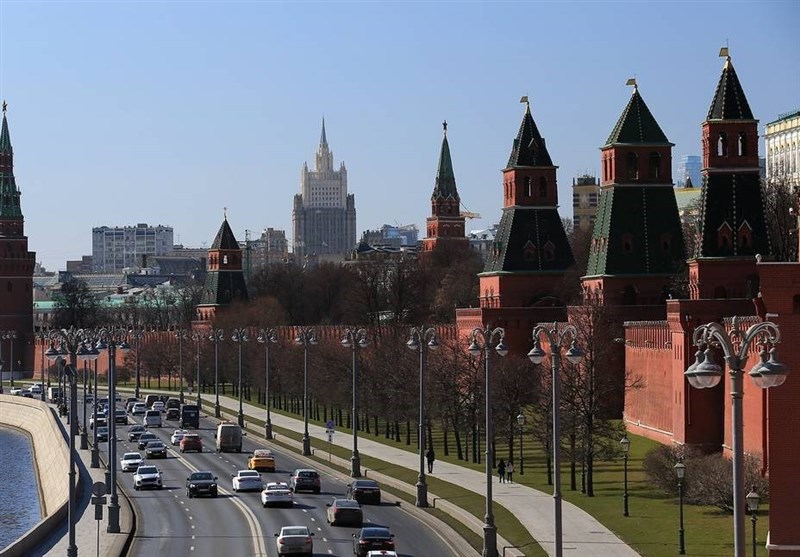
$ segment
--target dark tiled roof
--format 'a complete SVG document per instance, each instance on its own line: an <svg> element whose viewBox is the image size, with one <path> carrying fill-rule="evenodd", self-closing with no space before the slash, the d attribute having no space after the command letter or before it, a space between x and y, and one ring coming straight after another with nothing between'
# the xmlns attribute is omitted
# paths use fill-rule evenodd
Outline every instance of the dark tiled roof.
<svg viewBox="0 0 800 557"><path fill-rule="evenodd" d="M17 218L22 217L20 198L20 193L17 188L13 174L7 173L0 173L0 217L5 218Z"/></svg>
<svg viewBox="0 0 800 557"><path fill-rule="evenodd" d="M545 142L540 133L532 117L529 106L528 106L520 126L517 137L514 140L511 154L508 161L507 168L520 167L554 166L546 147Z"/></svg>
<svg viewBox="0 0 800 557"><path fill-rule="evenodd" d="M235 250L240 249L226 218L225 218L214 240L210 249L215 250Z"/></svg>
<svg viewBox="0 0 800 557"><path fill-rule="evenodd" d="M594 227L586 276L637 274L674 274L685 257L685 249L675 195L671 186L623 186L602 190ZM631 249L625 247L626 240Z"/></svg>
<svg viewBox="0 0 800 557"><path fill-rule="evenodd" d="M768 257L772 252L764 211L764 204L758 172L740 173L712 173L704 177L700 221L701 240L698 244L696 257L733 257L760 254ZM745 246L740 246L736 241L726 248L720 245L718 231L726 222L733 232L738 230L746 222L751 230L752 242Z"/></svg>
<svg viewBox="0 0 800 557"><path fill-rule="evenodd" d="M618 120L613 130L607 140L605 145L622 144L671 144L655 119L639 93L638 88L635 88L630 100Z"/></svg>
<svg viewBox="0 0 800 557"><path fill-rule="evenodd" d="M707 120L754 120L753 115L730 58L727 58L708 113Z"/></svg>
<svg viewBox="0 0 800 557"><path fill-rule="evenodd" d="M573 255L560 217L556 208L504 207L492 252L488 258L484 269L484 273L503 272L544 272L563 271L574 263Z"/></svg>
<svg viewBox="0 0 800 557"><path fill-rule="evenodd" d="M446 134L444 135L442 143L438 168L435 186L432 197L446 197L451 196L457 199L458 195L449 146Z"/></svg>
<svg viewBox="0 0 800 557"><path fill-rule="evenodd" d="M236 300L248 300L248 295L244 275L242 271L210 271L206 276L204 291L201 304L208 305L226 305L231 303Z"/></svg>

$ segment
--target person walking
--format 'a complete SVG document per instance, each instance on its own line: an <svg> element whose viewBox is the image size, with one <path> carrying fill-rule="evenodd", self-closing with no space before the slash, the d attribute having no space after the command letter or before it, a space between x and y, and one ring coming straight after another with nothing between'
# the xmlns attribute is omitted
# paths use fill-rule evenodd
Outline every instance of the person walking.
<svg viewBox="0 0 800 557"><path fill-rule="evenodd" d="M506 478L506 465L503 459L501 459L498 464L497 467L500 483L504 483Z"/></svg>
<svg viewBox="0 0 800 557"><path fill-rule="evenodd" d="M428 474L432 473L435 459L435 453L432 445L425 454L426 460L427 458Z"/></svg>
<svg viewBox="0 0 800 557"><path fill-rule="evenodd" d="M513 461L514 460L510 459L507 464L506 467L506 477L508 482L513 483L513 476L514 468Z"/></svg>

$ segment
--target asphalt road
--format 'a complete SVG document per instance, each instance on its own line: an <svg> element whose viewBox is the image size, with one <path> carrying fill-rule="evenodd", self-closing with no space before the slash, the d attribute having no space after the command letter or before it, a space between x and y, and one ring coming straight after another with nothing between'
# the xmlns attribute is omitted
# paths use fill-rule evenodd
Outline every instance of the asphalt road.
<svg viewBox="0 0 800 557"><path fill-rule="evenodd" d="M132 555L177 555L182 554L218 556L278 555L274 535L285 525L306 525L314 534L314 556L353 556L353 534L358 532L358 528L327 525L326 506L334 497L344 497L347 485L347 477L319 468L322 479L322 492L318 494L296 493L294 508L261 508L260 492L233 493L230 476L238 470L247 468L248 453L254 449L266 447L265 441L244 437L243 453L216 453L214 437L215 420L203 418L199 432L204 444L204 452L182 454L170 445L170 437L178 423L164 420L164 427L150 429L169 446L168 457L145 462L157 465L162 472L164 489L160 490L134 491L133 486L133 473L122 473L118 468L118 480L135 507L138 519L137 530L131 549ZM436 533L398 506L385 502L380 505L363 505L365 525L387 526L395 535L396 550L403 557L450 557L456 554ZM185 483L190 471L210 469L218 478L219 498L186 498ZM280 447L269 445L276 457L277 472L261 474L264 481L288 481L291 470L309 466ZM117 425L118 458L125 452L138 451L136 442L127 442L127 426ZM141 418L137 417L134 422L141 423Z"/></svg>

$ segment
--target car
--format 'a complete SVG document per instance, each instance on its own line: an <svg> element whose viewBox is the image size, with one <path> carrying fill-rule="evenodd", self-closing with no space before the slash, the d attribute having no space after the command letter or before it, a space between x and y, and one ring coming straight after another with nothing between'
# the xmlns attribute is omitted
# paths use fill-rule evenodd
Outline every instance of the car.
<svg viewBox="0 0 800 557"><path fill-rule="evenodd" d="M275 472L275 462L273 452L267 449L256 449L248 460L248 469L260 471Z"/></svg>
<svg viewBox="0 0 800 557"><path fill-rule="evenodd" d="M313 556L313 539L314 533L309 531L308 527L304 526L284 526L279 533L275 533L277 550L278 555L298 554L303 555Z"/></svg>
<svg viewBox="0 0 800 557"><path fill-rule="evenodd" d="M163 402L159 401L155 401L150 408L150 410L156 410L162 413L165 411L165 406Z"/></svg>
<svg viewBox="0 0 800 557"><path fill-rule="evenodd" d="M181 415L180 413L180 409L178 408L168 408L166 409L165 418L167 420L179 420Z"/></svg>
<svg viewBox="0 0 800 557"><path fill-rule="evenodd" d="M398 557L398 555L395 551L389 550L376 550L367 552L367 557Z"/></svg>
<svg viewBox="0 0 800 557"><path fill-rule="evenodd" d="M357 479L352 481L348 486L346 497L357 501L361 504L367 503L380 504L381 500L381 492L379 484L376 481L367 479Z"/></svg>
<svg viewBox="0 0 800 557"><path fill-rule="evenodd" d="M147 409L145 404L141 402L136 402L138 403L134 403L131 410L131 414L135 416L138 415L144 415Z"/></svg>
<svg viewBox="0 0 800 557"><path fill-rule="evenodd" d="M107 442L109 437L109 426L98 426L96 436L97 434L97 442Z"/></svg>
<svg viewBox="0 0 800 557"><path fill-rule="evenodd" d="M180 409L181 405L180 399L173 397L169 397L165 403L165 408L168 409L173 408Z"/></svg>
<svg viewBox="0 0 800 557"><path fill-rule="evenodd" d="M30 385L29 389L31 393L40 395L43 391L43 386L39 383L35 383L31 385Z"/></svg>
<svg viewBox="0 0 800 557"><path fill-rule="evenodd" d="M159 440L155 440L147 443L145 450L145 457L149 459L154 458L167 458L167 447Z"/></svg>
<svg viewBox="0 0 800 557"><path fill-rule="evenodd" d="M131 413L134 406L136 404L140 402L137 398L134 397L130 397L126 400L125 407L127 413Z"/></svg>
<svg viewBox="0 0 800 557"><path fill-rule="evenodd" d="M93 405L94 401L94 396L91 394L87 394L84 400L87 404L89 404Z"/></svg>
<svg viewBox="0 0 800 557"><path fill-rule="evenodd" d="M394 536L387 527L379 527L371 526L362 528L359 532L353 534L353 552L359 557L366 557L369 552L379 550L395 551Z"/></svg>
<svg viewBox="0 0 800 557"><path fill-rule="evenodd" d="M234 492L243 491L260 491L264 488L260 473L252 470L239 470L237 474L232 474L232 488Z"/></svg>
<svg viewBox="0 0 800 557"><path fill-rule="evenodd" d="M186 430L175 429L170 439L172 445L179 445L181 440L183 437L187 432Z"/></svg>
<svg viewBox="0 0 800 557"><path fill-rule="evenodd" d="M146 489L146 488L163 489L161 472L156 466L148 465L143 465L138 467L133 477L134 487L135 490Z"/></svg>
<svg viewBox="0 0 800 557"><path fill-rule="evenodd" d="M107 426L108 422L106 418L98 415L94 415L96 416L91 417L89 421L89 428L93 430L96 425L98 427L103 426Z"/></svg>
<svg viewBox="0 0 800 557"><path fill-rule="evenodd" d="M188 498L203 495L208 495L211 497L218 497L217 477L210 471L198 471L191 474L186 481L186 494Z"/></svg>
<svg viewBox="0 0 800 557"><path fill-rule="evenodd" d="M29 398L33 398L33 394L31 390L28 388L23 388L17 393L19 397L20 396Z"/></svg>
<svg viewBox="0 0 800 557"><path fill-rule="evenodd" d="M128 429L127 436L129 442L139 439L141 435L147 432L146 428L142 425L135 424L137 425L131 425Z"/></svg>
<svg viewBox="0 0 800 557"><path fill-rule="evenodd" d="M300 491L310 491L319 495L321 489L319 473L313 469L296 469L291 473L289 484L291 490L296 493Z"/></svg>
<svg viewBox="0 0 800 557"><path fill-rule="evenodd" d="M185 433L180 442L180 452L183 453L191 451L203 452L203 446L201 437L197 434L191 433Z"/></svg>
<svg viewBox="0 0 800 557"><path fill-rule="evenodd" d="M155 434L148 432L144 432L146 433L141 434L138 441L138 449L141 450L145 449L145 448L150 441L160 440Z"/></svg>
<svg viewBox="0 0 800 557"><path fill-rule="evenodd" d="M161 411L156 410L146 410L143 420L143 424L147 427L162 427Z"/></svg>
<svg viewBox="0 0 800 557"><path fill-rule="evenodd" d="M19 396L21 392L24 389L21 387L12 387L9 392L10 392L10 394L15 396Z"/></svg>
<svg viewBox="0 0 800 557"><path fill-rule="evenodd" d="M334 498L332 503L327 504L326 521L332 525L348 525L361 527L363 523L363 513L360 505L357 500L340 498Z"/></svg>
<svg viewBox="0 0 800 557"><path fill-rule="evenodd" d="M293 507L293 495L287 483L283 482L269 482L261 493L261 498L262 506L265 508L269 506L280 506Z"/></svg>
<svg viewBox="0 0 800 557"><path fill-rule="evenodd" d="M120 461L120 468L122 472L134 471L137 470L139 466L143 464L143 459L140 453L136 452L128 452L124 453Z"/></svg>
<svg viewBox="0 0 800 557"><path fill-rule="evenodd" d="M118 408L115 411L115 422L118 424L123 424L127 425L128 421L127 413L124 409Z"/></svg>

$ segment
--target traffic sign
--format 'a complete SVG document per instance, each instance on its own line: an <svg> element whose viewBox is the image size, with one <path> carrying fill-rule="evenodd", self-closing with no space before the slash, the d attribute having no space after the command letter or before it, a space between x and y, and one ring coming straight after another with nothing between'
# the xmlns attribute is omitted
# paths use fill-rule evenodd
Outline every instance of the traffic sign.
<svg viewBox="0 0 800 557"><path fill-rule="evenodd" d="M334 421L332 420L328 420L326 424L326 428L329 430L333 430L335 427Z"/></svg>

